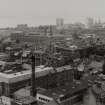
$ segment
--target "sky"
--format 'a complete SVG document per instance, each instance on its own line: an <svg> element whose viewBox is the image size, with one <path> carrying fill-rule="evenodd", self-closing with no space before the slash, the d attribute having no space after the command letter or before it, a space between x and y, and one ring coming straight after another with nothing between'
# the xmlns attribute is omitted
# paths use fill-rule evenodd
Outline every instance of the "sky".
<svg viewBox="0 0 105 105"><path fill-rule="evenodd" d="M30 26L45 25L56 24L56 18L63 18L65 23L69 23L78 22L86 22L86 18L88 17L92 17L97 20L99 18L101 18L103 22L104 20L105 22L105 0L0 0L0 27L13 27L17 25L18 24L27 24Z"/></svg>

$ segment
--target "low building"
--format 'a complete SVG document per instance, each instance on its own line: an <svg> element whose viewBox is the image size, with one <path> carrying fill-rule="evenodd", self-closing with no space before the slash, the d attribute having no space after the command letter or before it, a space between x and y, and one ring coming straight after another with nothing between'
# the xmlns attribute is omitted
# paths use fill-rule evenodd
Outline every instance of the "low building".
<svg viewBox="0 0 105 105"><path fill-rule="evenodd" d="M36 99L38 103L43 103L40 105L52 105L50 104L55 105L73 105L77 103L82 103L82 100L85 93L88 89L88 85L89 87L87 80L82 80L78 82L68 82L67 84L60 86L59 86L55 88L51 89L37 88L37 90ZM27 88L21 89L16 92L15 93L14 95L15 99L20 99L18 98L22 99L22 97L26 97L30 96L30 89L28 86Z"/></svg>

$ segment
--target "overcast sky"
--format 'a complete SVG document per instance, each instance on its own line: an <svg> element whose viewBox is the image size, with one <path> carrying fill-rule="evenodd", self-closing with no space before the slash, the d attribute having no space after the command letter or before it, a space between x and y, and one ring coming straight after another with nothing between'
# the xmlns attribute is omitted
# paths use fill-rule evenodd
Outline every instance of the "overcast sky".
<svg viewBox="0 0 105 105"><path fill-rule="evenodd" d="M24 24L24 23L28 24L32 26L33 24L33 26L43 24L41 25L48 24L55 24L56 20L56 18L64 18L66 24L67 23L77 22L79 21L84 22L86 21L86 17L94 17L92 18L97 19L100 17L104 22L105 20L105 0L0 0L0 27L15 26L17 25L15 24L20 24L20 23Z"/></svg>

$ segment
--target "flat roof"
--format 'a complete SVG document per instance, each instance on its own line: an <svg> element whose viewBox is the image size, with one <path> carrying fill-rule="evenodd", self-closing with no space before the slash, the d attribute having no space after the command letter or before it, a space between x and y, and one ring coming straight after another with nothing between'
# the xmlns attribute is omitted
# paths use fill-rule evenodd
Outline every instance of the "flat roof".
<svg viewBox="0 0 105 105"><path fill-rule="evenodd" d="M8 74L0 72L0 80L3 82L9 83L16 82L27 79L29 79L31 77L30 73L31 75L31 70L25 70L20 72ZM34 76L38 77L42 75L43 76L49 73L49 71L53 68L49 67L45 67L47 68L39 69L41 68L37 68L35 69L36 75Z"/></svg>
<svg viewBox="0 0 105 105"><path fill-rule="evenodd" d="M13 73L9 74L4 72L0 72L0 81L7 83L12 83L20 81L27 79L30 79L31 77L31 69L27 70L24 70L20 72ZM44 67L40 66L42 67L37 67L35 70L35 76L36 78L47 75L47 74L51 72L52 73L54 73L55 72L52 67ZM70 65L65 65L67 66L63 66L56 69L58 73L59 72L64 71L64 70L68 70L72 69Z"/></svg>

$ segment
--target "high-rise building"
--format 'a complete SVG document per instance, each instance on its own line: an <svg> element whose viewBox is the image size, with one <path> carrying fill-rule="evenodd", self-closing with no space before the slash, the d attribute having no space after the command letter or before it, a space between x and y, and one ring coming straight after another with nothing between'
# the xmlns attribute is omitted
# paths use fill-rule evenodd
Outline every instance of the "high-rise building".
<svg viewBox="0 0 105 105"><path fill-rule="evenodd" d="M90 17L88 18L87 19L87 27L89 28L93 28L94 24L94 19Z"/></svg>
<svg viewBox="0 0 105 105"><path fill-rule="evenodd" d="M64 25L64 21L63 18L57 18L56 21L56 25L57 29L62 29Z"/></svg>

